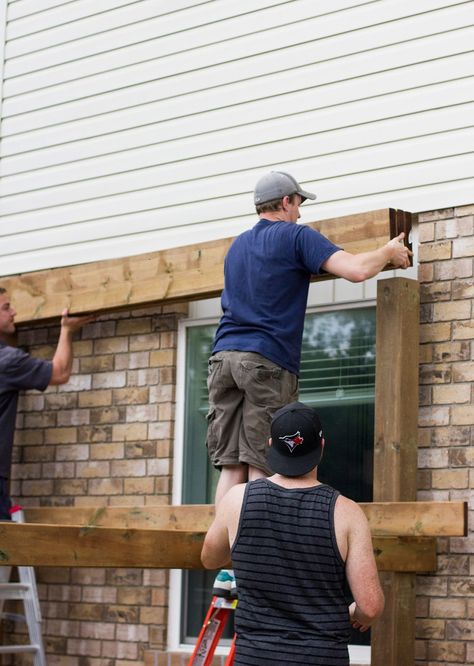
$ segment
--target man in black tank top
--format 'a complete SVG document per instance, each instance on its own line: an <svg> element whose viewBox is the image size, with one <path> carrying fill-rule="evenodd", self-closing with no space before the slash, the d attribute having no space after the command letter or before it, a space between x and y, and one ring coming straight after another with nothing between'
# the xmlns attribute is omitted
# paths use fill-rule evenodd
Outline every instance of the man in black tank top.
<svg viewBox="0 0 474 666"><path fill-rule="evenodd" d="M384 601L375 564L368 521L358 505L317 480L317 468L325 445L318 413L301 403L295 402L277 411L272 420L268 464L275 475L235 486L225 496L217 507L215 519L206 536L202 552L204 567L212 569L228 565L231 558L236 578L239 600L235 616L237 634L235 666L349 666L348 644L351 625L364 632L382 612ZM348 584L352 598L348 597Z"/></svg>

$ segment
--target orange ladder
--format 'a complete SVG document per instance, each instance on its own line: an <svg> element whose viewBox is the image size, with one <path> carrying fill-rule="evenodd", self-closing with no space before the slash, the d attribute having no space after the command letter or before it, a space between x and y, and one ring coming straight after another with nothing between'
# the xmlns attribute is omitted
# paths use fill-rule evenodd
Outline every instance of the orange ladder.
<svg viewBox="0 0 474 666"><path fill-rule="evenodd" d="M189 662L189 666L210 666L217 646L231 612L237 607L237 599L226 599L222 597L214 596L212 600L200 631L195 648ZM225 666L232 666L234 662L235 644L235 635L234 635L229 654L225 662Z"/></svg>

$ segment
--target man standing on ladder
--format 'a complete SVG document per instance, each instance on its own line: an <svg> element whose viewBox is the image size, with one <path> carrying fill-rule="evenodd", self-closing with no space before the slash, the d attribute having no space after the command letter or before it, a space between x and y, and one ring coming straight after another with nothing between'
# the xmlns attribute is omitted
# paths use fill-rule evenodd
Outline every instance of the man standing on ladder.
<svg viewBox="0 0 474 666"><path fill-rule="evenodd" d="M307 199L316 199L315 195L304 190L292 176L284 172L272 171L263 176L256 184L253 198L260 220L253 228L239 235L232 244L225 259L224 270L225 283L222 298L223 313L214 340L208 375L209 403L207 445L211 463L221 471L215 498L216 505L233 485L270 474L265 458L265 448L272 416L277 409L298 398L298 379L304 319L311 275L327 272L354 282L361 282L376 275L389 263L395 268L408 268L411 253L403 244L404 233L376 250L355 254L347 253L309 226L297 224L300 214L299 207ZM225 594L233 584L231 572L224 571L216 579L214 593L218 594L220 586Z"/></svg>
<svg viewBox="0 0 474 666"><path fill-rule="evenodd" d="M69 317L67 309L62 312L60 335L52 361L33 358L23 351L5 343L15 334L14 318L16 313L12 307L6 290L0 287L0 520L10 520L11 502L9 492L9 483L19 390L35 389L43 391L50 385L58 385L66 383L70 377L73 358L72 343L73 333L94 319L94 316Z"/></svg>
<svg viewBox="0 0 474 666"><path fill-rule="evenodd" d="M204 566L211 569L227 565L232 557L239 594L235 615L236 640L234 666L309 666L349 666L348 645L351 625L364 632L383 611L384 600L376 568L368 522L358 505L317 480L317 469L325 444L319 419L315 410L295 401L277 411L272 420L267 463L274 473L270 478L262 478L234 486L217 506L215 518L206 536L201 555Z"/></svg>

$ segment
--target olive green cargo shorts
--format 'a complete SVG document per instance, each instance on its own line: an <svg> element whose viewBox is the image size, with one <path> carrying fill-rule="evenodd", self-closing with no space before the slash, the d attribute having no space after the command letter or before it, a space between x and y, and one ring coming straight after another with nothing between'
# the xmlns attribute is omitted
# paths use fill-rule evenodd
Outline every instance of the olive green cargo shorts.
<svg viewBox="0 0 474 666"><path fill-rule="evenodd" d="M298 395L298 377L257 353L236 351L220 351L209 358L208 388L209 394L209 403L207 441L208 452L212 464L217 468L231 465L246 464L259 468L267 474L273 474L266 464L266 451L270 434L270 424L274 412L281 407L296 400Z"/></svg>

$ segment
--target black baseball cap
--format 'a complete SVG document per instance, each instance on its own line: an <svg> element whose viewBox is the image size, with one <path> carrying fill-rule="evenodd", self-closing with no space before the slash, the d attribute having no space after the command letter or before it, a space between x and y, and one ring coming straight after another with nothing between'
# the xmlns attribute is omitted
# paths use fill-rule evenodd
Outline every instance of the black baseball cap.
<svg viewBox="0 0 474 666"><path fill-rule="evenodd" d="M302 476L312 470L319 464L322 453L322 442L323 436L321 423L317 412L312 408L300 402L293 402L281 408L274 414L271 424L271 434L272 442L267 451L267 464L273 472L290 477Z"/></svg>

